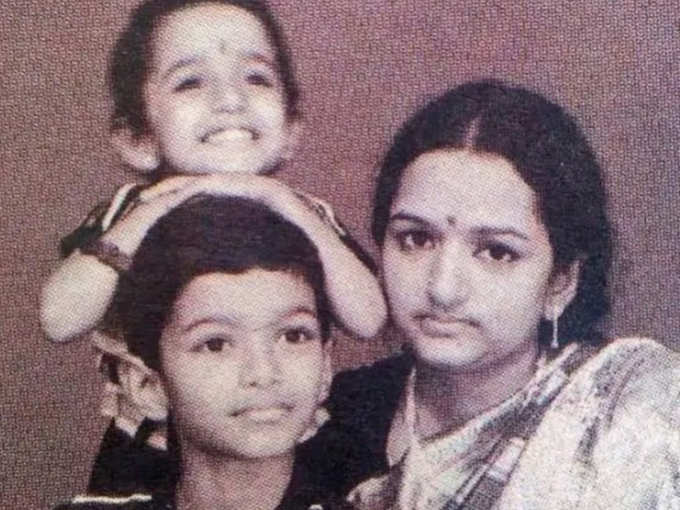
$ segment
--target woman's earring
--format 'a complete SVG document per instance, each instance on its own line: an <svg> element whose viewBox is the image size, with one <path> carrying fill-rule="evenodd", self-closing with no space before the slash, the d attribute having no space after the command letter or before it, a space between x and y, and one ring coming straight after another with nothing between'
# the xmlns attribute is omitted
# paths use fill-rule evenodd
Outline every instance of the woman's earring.
<svg viewBox="0 0 680 510"><path fill-rule="evenodd" d="M559 349L558 327L559 315L558 310L556 305L553 305L552 329L552 335L551 348L555 350Z"/></svg>

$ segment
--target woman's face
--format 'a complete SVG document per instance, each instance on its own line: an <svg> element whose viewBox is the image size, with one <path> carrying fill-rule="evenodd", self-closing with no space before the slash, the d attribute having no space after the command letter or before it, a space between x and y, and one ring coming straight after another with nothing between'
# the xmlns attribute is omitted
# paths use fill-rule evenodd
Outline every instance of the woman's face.
<svg viewBox="0 0 680 510"><path fill-rule="evenodd" d="M257 458L289 453L309 425L331 375L328 354L322 341L313 290L302 277L283 271L271 271L255 268L239 274L212 273L195 278L183 290L175 303L172 314L160 340L162 379L183 450L192 448L215 455L236 458Z"/></svg>
<svg viewBox="0 0 680 510"><path fill-rule="evenodd" d="M553 260L548 234L538 215L535 194L507 160L497 156L475 154L460 150L438 150L423 154L405 169L398 192L392 205L382 254L385 283L393 320L414 348L419 360L431 365L462 372L488 368L537 349L537 332L540 319L548 311Z"/></svg>

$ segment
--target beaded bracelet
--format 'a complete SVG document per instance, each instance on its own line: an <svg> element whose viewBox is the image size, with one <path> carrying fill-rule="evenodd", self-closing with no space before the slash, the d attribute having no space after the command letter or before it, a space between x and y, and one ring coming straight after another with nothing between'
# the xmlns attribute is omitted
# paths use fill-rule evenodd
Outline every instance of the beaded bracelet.
<svg viewBox="0 0 680 510"><path fill-rule="evenodd" d="M81 254L90 255L96 257L98 261L110 267L119 273L124 273L130 270L132 262L132 258L122 251L115 244L99 239L86 244L80 248Z"/></svg>

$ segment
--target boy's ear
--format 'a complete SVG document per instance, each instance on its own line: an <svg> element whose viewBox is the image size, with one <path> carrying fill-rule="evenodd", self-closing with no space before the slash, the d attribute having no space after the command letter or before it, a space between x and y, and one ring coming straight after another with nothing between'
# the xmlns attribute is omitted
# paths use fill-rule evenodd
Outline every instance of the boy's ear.
<svg viewBox="0 0 680 510"><path fill-rule="evenodd" d="M295 153L298 147L304 128L302 121L298 120L289 121L287 128L288 132L287 136L287 140L283 148L282 155L282 159L286 161L290 160Z"/></svg>
<svg viewBox="0 0 680 510"><path fill-rule="evenodd" d="M118 366L118 373L121 386L125 393L143 416L157 421L161 421L167 419L168 411L168 399L161 379L159 375L156 371L138 366L135 364L123 361Z"/></svg>
<svg viewBox="0 0 680 510"><path fill-rule="evenodd" d="M579 258L575 260L565 268L554 272L551 278L548 298L546 301L543 313L545 319L551 321L560 316L572 301L576 295L580 278L582 264L583 260Z"/></svg>
<svg viewBox="0 0 680 510"><path fill-rule="evenodd" d="M128 165L141 172L150 172L158 168L160 161L160 150L157 141L150 135L139 135L135 136L129 128L124 127L116 130L111 134L111 142L123 161Z"/></svg>

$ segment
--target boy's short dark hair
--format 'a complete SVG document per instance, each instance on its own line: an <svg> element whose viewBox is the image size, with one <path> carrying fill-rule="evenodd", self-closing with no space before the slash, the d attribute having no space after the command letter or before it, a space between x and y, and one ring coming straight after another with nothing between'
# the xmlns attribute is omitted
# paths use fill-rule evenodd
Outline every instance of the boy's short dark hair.
<svg viewBox="0 0 680 510"><path fill-rule="evenodd" d="M109 86L114 105L109 127L113 131L123 128L129 128L134 136L144 135L148 127L143 91L148 75L152 49L153 35L163 17L180 10L204 4L221 4L234 6L245 10L257 18L265 29L275 52L275 62L283 87L286 103L286 113L289 119L295 119L300 116L299 105L299 90L291 60L290 51L282 30L268 4L263 0L146 0L131 13L127 26L120 34L111 54L108 75Z"/></svg>
<svg viewBox="0 0 680 510"><path fill-rule="evenodd" d="M197 197L177 207L159 220L150 230L134 256L131 268L120 280L112 305L112 311L131 353L137 355L152 369L160 370L159 341L174 304L182 289L192 280L201 275L216 272L238 274L254 268L276 271L287 271L299 276L313 289L323 341L328 339L332 317L324 289L323 269L316 248L301 229L258 202L236 197Z"/></svg>
<svg viewBox="0 0 680 510"><path fill-rule="evenodd" d="M422 154L439 149L456 149L497 155L509 161L536 194L541 219L548 231L556 267L563 269L577 259L583 259L577 294L560 321L560 331L570 339L599 338L594 326L609 310L608 277L612 253L612 230L606 211L607 202L601 167L585 136L575 120L561 107L537 93L492 80L462 84L430 102L404 123L396 135L379 171L374 199L372 233L377 244L382 247L392 204L398 192L405 168ZM542 323L541 340L546 341L548 327Z"/></svg>

